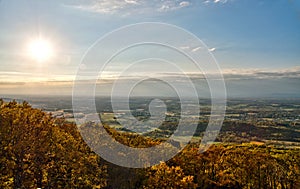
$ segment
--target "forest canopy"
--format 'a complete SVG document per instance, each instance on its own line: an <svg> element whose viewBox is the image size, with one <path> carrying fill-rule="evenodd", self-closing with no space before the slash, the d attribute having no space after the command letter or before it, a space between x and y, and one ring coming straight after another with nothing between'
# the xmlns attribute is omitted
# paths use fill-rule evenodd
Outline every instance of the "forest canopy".
<svg viewBox="0 0 300 189"><path fill-rule="evenodd" d="M128 188L166 188L256 188L285 189L299 188L299 174L300 156L299 149L295 148L287 149L247 143L240 144L226 143L213 144L205 153L198 153L198 143L191 143L180 153L170 160L145 169L133 169L121 167L112 164L104 160L92 151L82 138L75 124L67 121L62 118L58 119L38 109L32 108L27 102L19 103L15 101L8 102L0 101L0 188ZM134 134L123 132L119 132L111 128L107 128L110 135L123 144L135 147L141 147L157 145L160 141ZM81 128L89 132L92 127L88 124Z"/></svg>

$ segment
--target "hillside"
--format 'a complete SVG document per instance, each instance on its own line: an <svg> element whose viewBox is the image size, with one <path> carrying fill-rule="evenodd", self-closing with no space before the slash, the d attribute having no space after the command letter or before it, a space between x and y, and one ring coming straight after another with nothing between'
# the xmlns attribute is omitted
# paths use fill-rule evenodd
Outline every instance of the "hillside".
<svg viewBox="0 0 300 189"><path fill-rule="evenodd" d="M214 144L208 151L200 154L198 150L198 143L190 143L183 151L167 162L144 169L132 169L117 166L104 160L90 150L83 140L74 123L67 122L63 119L54 118L40 110L33 108L26 102L20 104L15 101L4 103L1 99L0 120L0 188L119 188L150 188L246 188L256 188L285 189L299 188L300 154L299 149L295 148L288 149L269 146L264 144L248 143L239 144L227 143ZM117 131L107 127L108 132L119 142L136 148L153 146L159 144L162 140L153 139L135 134ZM87 132L95 131L96 125L87 124L80 129Z"/></svg>

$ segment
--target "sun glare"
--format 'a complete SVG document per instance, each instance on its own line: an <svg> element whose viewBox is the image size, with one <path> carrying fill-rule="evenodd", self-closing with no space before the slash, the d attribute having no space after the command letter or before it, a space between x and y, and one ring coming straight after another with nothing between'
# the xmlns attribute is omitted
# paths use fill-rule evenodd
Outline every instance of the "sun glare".
<svg viewBox="0 0 300 189"><path fill-rule="evenodd" d="M46 40L42 39L37 39L30 42L28 47L29 55L34 59L39 62L44 62L49 60L53 55L53 48L50 42Z"/></svg>

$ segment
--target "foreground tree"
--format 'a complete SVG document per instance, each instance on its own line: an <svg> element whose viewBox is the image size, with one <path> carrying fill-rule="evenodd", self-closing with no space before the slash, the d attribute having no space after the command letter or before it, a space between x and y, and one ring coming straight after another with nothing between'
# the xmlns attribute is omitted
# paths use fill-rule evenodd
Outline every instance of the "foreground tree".
<svg viewBox="0 0 300 189"><path fill-rule="evenodd" d="M62 120L55 119L40 110L32 108L28 103L19 104L14 101L5 104L1 99L0 103L1 107L0 112L0 188L60 188L64 187L71 188L81 187L90 188L101 188L106 186L106 179L107 175L105 166L101 166L99 157L91 151L82 139L75 125L70 123L66 123Z"/></svg>
<svg viewBox="0 0 300 189"><path fill-rule="evenodd" d="M188 189L196 188L196 184L194 183L193 182L193 176L185 176L185 175L182 169L178 166L174 167L175 166L169 167L167 164L163 162L158 165L154 166L151 167L147 173L147 178L143 188L146 189L155 189L159 188L166 189L173 189L190 188Z"/></svg>
<svg viewBox="0 0 300 189"><path fill-rule="evenodd" d="M185 174L186 175L193 175L198 188L247 188L286 189L294 189L299 188L300 168L300 156L299 149L277 149L273 147L260 146L249 144L237 145L239 144L221 145L213 145L205 152L201 154L198 151L197 145L191 144L178 155L166 163L170 166L180 166Z"/></svg>

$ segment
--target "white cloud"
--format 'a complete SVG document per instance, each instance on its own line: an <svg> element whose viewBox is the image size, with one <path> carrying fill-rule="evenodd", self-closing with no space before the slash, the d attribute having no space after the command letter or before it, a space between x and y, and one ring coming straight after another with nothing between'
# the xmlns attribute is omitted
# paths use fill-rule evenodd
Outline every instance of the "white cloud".
<svg viewBox="0 0 300 189"><path fill-rule="evenodd" d="M214 0L214 3L223 3L223 4L228 2L228 0Z"/></svg>
<svg viewBox="0 0 300 189"><path fill-rule="evenodd" d="M217 3L221 4L224 4L228 2L230 0L206 0L202 3L207 4L214 3L215 4L219 4Z"/></svg>
<svg viewBox="0 0 300 189"><path fill-rule="evenodd" d="M182 1L179 5L181 6L179 7L185 7L190 5L190 2L186 1Z"/></svg>
<svg viewBox="0 0 300 189"><path fill-rule="evenodd" d="M90 1L81 1L81 2L77 4L69 5L69 7L75 8L86 11L95 12L105 14L113 14L122 10L138 6L139 5L141 0L92 0Z"/></svg>
<svg viewBox="0 0 300 189"><path fill-rule="evenodd" d="M164 4L157 10L163 12L163 11L167 11L171 8L170 7L169 5L164 5Z"/></svg>
<svg viewBox="0 0 300 189"><path fill-rule="evenodd" d="M210 48L208 49L211 53L212 52L216 51L216 48Z"/></svg>
<svg viewBox="0 0 300 189"><path fill-rule="evenodd" d="M201 49L201 47L195 47L197 48L193 48L192 51L193 52L195 52Z"/></svg>
<svg viewBox="0 0 300 189"><path fill-rule="evenodd" d="M186 1L183 1L179 3L176 1L167 0L165 1L161 1L162 4L161 5L159 9L156 9L160 12L163 12L177 10L181 8L190 6L190 2Z"/></svg>
<svg viewBox="0 0 300 189"><path fill-rule="evenodd" d="M76 8L81 10L100 13L105 14L112 14L122 12L122 11L126 12L125 16L126 15L134 13L141 13L157 11L160 12L165 12L177 10L191 5L190 1L184 1L162 0L156 0L152 1L142 0L92 0L90 1L82 1L78 4L69 5L69 7Z"/></svg>
<svg viewBox="0 0 300 189"><path fill-rule="evenodd" d="M126 3L131 4L138 4L138 2L134 0L125 0Z"/></svg>
<svg viewBox="0 0 300 189"><path fill-rule="evenodd" d="M190 52L196 52L202 49L205 50L205 49L209 51L209 52L213 52L216 51L216 48L210 48L206 49L206 47L196 46L197 47L189 46L181 46L180 49L185 50L190 50Z"/></svg>

